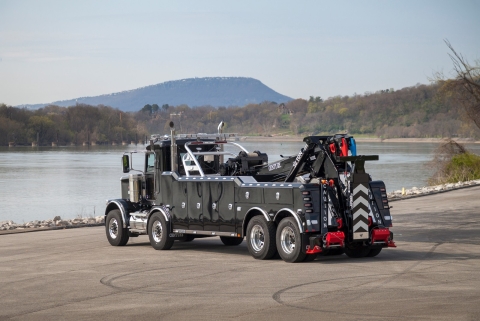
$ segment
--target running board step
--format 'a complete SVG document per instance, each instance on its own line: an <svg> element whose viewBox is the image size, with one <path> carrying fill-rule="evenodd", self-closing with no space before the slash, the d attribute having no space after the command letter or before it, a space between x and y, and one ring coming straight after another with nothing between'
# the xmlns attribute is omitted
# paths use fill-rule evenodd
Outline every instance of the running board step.
<svg viewBox="0 0 480 321"><path fill-rule="evenodd" d="M233 232L226 232L212 231L192 230L179 229L175 229L174 228L173 233L182 234L202 235L215 236L220 236L237 237L241 237L241 235Z"/></svg>

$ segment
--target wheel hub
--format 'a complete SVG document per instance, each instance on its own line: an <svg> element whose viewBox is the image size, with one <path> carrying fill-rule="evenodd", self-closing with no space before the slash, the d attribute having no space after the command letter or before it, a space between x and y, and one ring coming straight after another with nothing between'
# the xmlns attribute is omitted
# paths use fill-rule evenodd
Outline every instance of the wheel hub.
<svg viewBox="0 0 480 321"><path fill-rule="evenodd" d="M250 243L252 247L256 252L260 252L263 248L265 239L264 232L263 228L259 225L255 225L252 229L250 235Z"/></svg>
<svg viewBox="0 0 480 321"><path fill-rule="evenodd" d="M109 222L109 234L112 239L116 239L118 235L118 223L116 219L117 218L111 218Z"/></svg>
<svg viewBox="0 0 480 321"><path fill-rule="evenodd" d="M296 239L295 238L295 234L292 228L288 226L287 226L282 229L280 240L282 249L285 253L290 254L294 251Z"/></svg>
<svg viewBox="0 0 480 321"><path fill-rule="evenodd" d="M152 230L152 236L155 241L155 242L159 243L161 240L163 231L162 226L160 221L156 221L153 223Z"/></svg>

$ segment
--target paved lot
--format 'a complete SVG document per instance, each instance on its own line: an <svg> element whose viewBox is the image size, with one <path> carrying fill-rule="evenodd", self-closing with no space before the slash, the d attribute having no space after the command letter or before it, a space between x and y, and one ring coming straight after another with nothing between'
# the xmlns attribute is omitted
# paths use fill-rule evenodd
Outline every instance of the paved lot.
<svg viewBox="0 0 480 321"><path fill-rule="evenodd" d="M133 238L126 247L113 247L108 244L102 227L98 227L5 235L0 235L0 320L93 320L297 320L301 319L326 320L480 320L480 187L476 187L393 203L394 231L398 248L385 250L377 258L349 259L345 255L334 257L322 257L311 263L287 264L280 260L256 261L248 254L245 244L235 247L226 247L217 239L201 239L188 243L178 243L169 251L156 251L151 248L146 237Z"/></svg>

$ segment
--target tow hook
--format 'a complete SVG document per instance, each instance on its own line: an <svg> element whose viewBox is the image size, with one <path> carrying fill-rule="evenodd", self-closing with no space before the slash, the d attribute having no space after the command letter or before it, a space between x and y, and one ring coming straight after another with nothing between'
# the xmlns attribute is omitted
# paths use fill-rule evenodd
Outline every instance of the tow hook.
<svg viewBox="0 0 480 321"><path fill-rule="evenodd" d="M393 240L393 232L390 232L390 236L388 240L388 247L394 247L396 248L395 242Z"/></svg>
<svg viewBox="0 0 480 321"><path fill-rule="evenodd" d="M306 248L306 254L313 254L322 252L322 248L321 250L320 246L316 245L312 248L310 248L310 245L307 245Z"/></svg>
<svg viewBox="0 0 480 321"><path fill-rule="evenodd" d="M343 248L345 243L345 234L341 231L336 232L328 232L321 238L319 234L315 237L310 237L310 245L306 245L306 254L314 254L323 252L323 249L338 248ZM320 245L321 239L323 246Z"/></svg>

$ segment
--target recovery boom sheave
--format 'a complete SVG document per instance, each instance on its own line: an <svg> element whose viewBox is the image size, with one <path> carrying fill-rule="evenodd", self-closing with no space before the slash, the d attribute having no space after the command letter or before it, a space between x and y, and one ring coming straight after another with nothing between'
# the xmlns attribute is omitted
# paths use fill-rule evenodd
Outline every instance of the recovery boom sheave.
<svg viewBox="0 0 480 321"><path fill-rule="evenodd" d="M318 255L346 254L351 257L377 256L383 248L395 246L390 228L392 224L385 186L382 181L373 181L365 171L365 161L378 160L378 155L357 155L354 137L344 134L325 136L309 136L304 138L305 146L298 154L270 163L266 154L259 151L250 152L237 143L229 141L236 134L223 134L223 121L215 134L176 134L172 122L170 136L154 135L146 149L144 170L121 178L122 198L107 201L105 216L107 238L112 245L125 245L130 237L147 234L153 247L160 250L170 249L176 241L190 241L198 237L219 236L225 245L239 245L246 236L248 250L252 256L258 259L269 259L277 253L287 262L296 262L314 259ZM129 154L124 154L122 160L124 173L131 172Z"/></svg>

